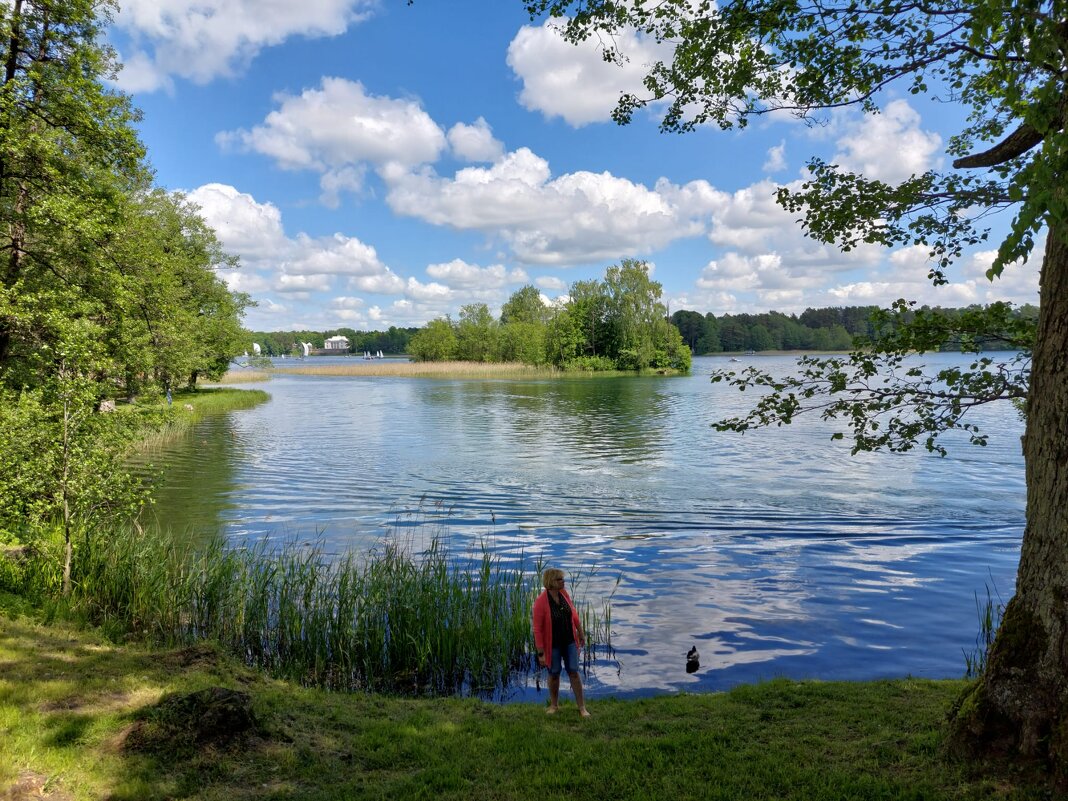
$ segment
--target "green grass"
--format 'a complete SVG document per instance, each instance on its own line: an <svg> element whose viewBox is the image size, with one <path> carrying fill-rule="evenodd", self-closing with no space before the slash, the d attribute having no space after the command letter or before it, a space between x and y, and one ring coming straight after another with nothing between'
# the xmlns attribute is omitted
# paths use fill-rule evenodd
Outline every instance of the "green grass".
<svg viewBox="0 0 1068 801"><path fill-rule="evenodd" d="M677 801L688 799L781 799L788 801L991 799L1045 799L1057 796L1041 776L1010 765L970 765L944 760L940 751L945 713L966 682L909 680L848 683L774 681L721 694L665 696L633 701L592 700L592 719L581 720L567 692L561 713L549 718L540 703L498 705L470 699L406 699L363 693L331 693L264 677L212 646L154 649L138 644L116 645L94 632L2 615L13 599L0 593L0 798L12 784L46 787L53 798L76 799L404 799L631 799ZM152 710L164 693L196 691L214 684L248 691L262 728L257 735L201 746L169 735ZM155 737L155 748L144 748L145 733Z"/></svg>
<svg viewBox="0 0 1068 801"><path fill-rule="evenodd" d="M271 395L261 390L222 388L201 388L196 390L185 390L177 391L172 394L172 403L169 409L169 417L160 429L147 434L139 441L138 448L144 450L160 447L188 434L199 421L205 416L252 408L269 400Z"/></svg>

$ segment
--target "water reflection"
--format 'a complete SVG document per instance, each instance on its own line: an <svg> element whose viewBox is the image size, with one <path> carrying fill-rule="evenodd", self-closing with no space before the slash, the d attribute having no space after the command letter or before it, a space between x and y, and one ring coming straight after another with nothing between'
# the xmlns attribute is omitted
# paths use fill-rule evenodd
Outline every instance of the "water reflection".
<svg viewBox="0 0 1068 801"><path fill-rule="evenodd" d="M1011 593L1023 514L1023 477L1019 446L1020 422L1011 408L981 410L981 422L994 435L988 448L958 447L945 459L921 452L849 456L848 447L830 440L831 426L817 419L743 436L713 432L710 421L739 411L751 398L708 381L707 374L723 360L698 359L694 376L676 379L584 379L572 381L468 381L281 376L269 384L272 402L206 425L166 455L167 481L157 498L158 517L172 526L223 530L227 536L324 537L332 550L367 547L397 522L410 530L428 515L449 513L449 530L457 547L488 538L508 560L541 558L569 569L597 566L583 590L591 600L613 593L615 659L599 659L587 684L592 695L711 689L777 675L853 678L902 675L959 676L978 626L973 595L993 578L1003 598ZM696 644L701 656L699 669L687 673L684 656ZM518 698L538 692L533 679Z"/></svg>

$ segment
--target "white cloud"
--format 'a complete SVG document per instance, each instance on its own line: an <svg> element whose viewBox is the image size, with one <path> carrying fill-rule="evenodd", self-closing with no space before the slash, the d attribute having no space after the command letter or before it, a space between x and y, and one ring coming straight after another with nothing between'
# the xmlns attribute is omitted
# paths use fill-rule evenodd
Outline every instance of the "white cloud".
<svg viewBox="0 0 1068 801"><path fill-rule="evenodd" d="M600 43L593 37L576 46L567 43L557 31L552 21L548 19L541 27L523 26L508 47L507 63L524 84L518 99L527 110L538 111L551 118L558 116L574 127L609 120L621 94L627 92L641 95L645 93L642 81L650 66L659 60L671 60L671 49L630 31L620 33L612 44L629 59L623 66L604 62Z"/></svg>
<svg viewBox="0 0 1068 801"><path fill-rule="evenodd" d="M850 131L837 140L838 151L832 161L847 170L863 174L868 178L894 184L923 173L936 165L936 154L941 147L942 139L938 134L921 130L921 116L905 100L895 100L888 104L880 114L865 114Z"/></svg>
<svg viewBox="0 0 1068 801"><path fill-rule="evenodd" d="M431 264L425 269L429 276L444 282L454 288L467 288L494 289L526 282L528 278L526 272L518 268L509 271L502 265L493 265L484 268L466 262L460 259L455 259L451 262L440 264Z"/></svg>
<svg viewBox="0 0 1068 801"><path fill-rule="evenodd" d="M470 167L457 171L452 179L441 177L428 168L413 172L395 167L381 171L388 188L387 201L394 211L439 225L478 230L502 236L521 262L545 264L573 264L615 258L649 252L682 237L697 236L706 230L708 209L716 192L703 180L680 187L663 180L653 189L607 173L575 172L553 179L547 162L526 148L519 148L488 168Z"/></svg>
<svg viewBox="0 0 1068 801"><path fill-rule="evenodd" d="M201 214L213 228L227 251L240 256L247 261L256 262L276 255L287 248L288 244L283 231L280 210L271 203L257 203L251 195L240 192L232 186L216 183L209 183L192 190L186 197L200 208Z"/></svg>
<svg viewBox="0 0 1068 801"><path fill-rule="evenodd" d="M320 199L324 206L335 209L340 205L340 197L342 192L357 192L362 189L366 170L361 166L349 166L326 172L320 177L320 185L322 192Z"/></svg>
<svg viewBox="0 0 1068 801"><path fill-rule="evenodd" d="M534 284L539 288L550 291L564 291L568 289L568 284L561 279L555 276L540 276L534 280Z"/></svg>
<svg viewBox="0 0 1068 801"><path fill-rule="evenodd" d="M767 153L767 157L762 168L764 172L771 173L777 172L786 168L785 151L785 139L780 144L769 149Z"/></svg>
<svg viewBox="0 0 1068 801"><path fill-rule="evenodd" d="M268 156L284 169L308 169L324 173L336 171L351 184L353 176L343 170L367 162L377 165L393 163L409 167L437 160L446 143L444 132L414 100L401 100L368 94L361 83L339 78L323 77L320 88L304 90L299 96L277 94L278 108L267 116L262 124L251 129L219 133L216 138L221 147L237 146Z"/></svg>
<svg viewBox="0 0 1068 801"><path fill-rule="evenodd" d="M375 0L304 0L297 4L289 0L123 0L115 21L119 47L126 67L120 75L119 84L128 91L149 91L171 85L173 75L203 84L221 76L231 76L241 72L262 48L279 44L295 35L310 38L339 35L366 16Z"/></svg>
<svg viewBox="0 0 1068 801"><path fill-rule="evenodd" d="M503 144L493 136L491 128L484 118L479 117L473 125L458 123L449 130L447 136L450 147L455 155L461 159L472 162L496 162L504 153Z"/></svg>

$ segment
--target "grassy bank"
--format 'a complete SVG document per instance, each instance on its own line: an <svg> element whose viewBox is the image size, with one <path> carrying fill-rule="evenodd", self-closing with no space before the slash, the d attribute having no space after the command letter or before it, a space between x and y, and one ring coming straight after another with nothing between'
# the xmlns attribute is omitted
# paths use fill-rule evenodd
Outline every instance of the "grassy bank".
<svg viewBox="0 0 1068 801"><path fill-rule="evenodd" d="M1056 794L1022 769L996 765L970 766L944 760L939 750L945 713L965 683L909 680L856 683L778 682L738 688L727 694L665 696L638 701L591 701L592 719L580 720L568 694L560 714L549 718L540 704L495 705L468 699L411 700L359 693L332 693L266 678L212 647L153 649L136 644L117 646L97 633L8 616L18 600L0 593L0 797L71 799L388 799L638 799L795 799L799 801L923 799L1045 799ZM188 693L212 686L239 689L249 695L259 727L240 735L197 741L197 730L161 698L171 693Z"/></svg>
<svg viewBox="0 0 1068 801"><path fill-rule="evenodd" d="M177 391L172 394L172 403L169 409L169 417L160 429L144 436L139 443L139 448L146 449L158 447L186 434L205 416L252 408L271 399L267 392L260 390L213 388L208 387L194 391L186 390Z"/></svg>

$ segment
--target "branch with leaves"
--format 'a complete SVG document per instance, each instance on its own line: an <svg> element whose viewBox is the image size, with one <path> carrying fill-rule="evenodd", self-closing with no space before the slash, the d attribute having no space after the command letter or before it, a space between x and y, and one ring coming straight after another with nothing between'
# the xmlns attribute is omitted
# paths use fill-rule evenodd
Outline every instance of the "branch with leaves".
<svg viewBox="0 0 1068 801"><path fill-rule="evenodd" d="M743 432L752 428L787 425L800 415L816 415L826 420L846 420L851 430L853 453L883 449L899 452L909 451L922 441L927 450L945 456L946 450L938 438L948 431L964 431L972 444L986 445L988 436L965 416L972 410L996 401L1011 400L1023 405L1030 380L1031 349L1035 334L1035 319L1015 313L1009 304L1001 303L951 316L927 309L914 310L914 305L901 300L890 309L879 312L873 320L878 334L872 338L858 338L849 356L802 357L794 375L780 376L752 367L739 371L717 371L711 378L743 391L753 389L765 392L746 415L715 422L717 430ZM915 357L941 349L948 342L953 342L961 352L977 354L967 369L954 366L932 371ZM1006 361L980 355L983 345L995 340L1020 349ZM844 439L844 432L835 432L832 439Z"/></svg>

